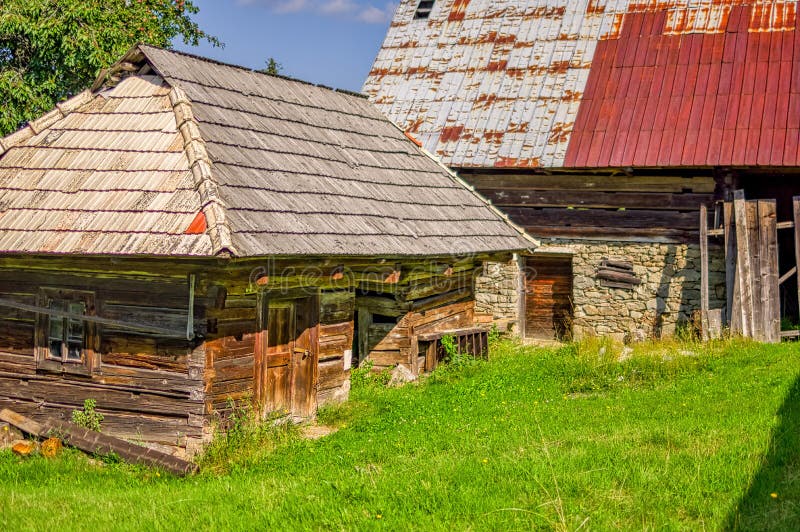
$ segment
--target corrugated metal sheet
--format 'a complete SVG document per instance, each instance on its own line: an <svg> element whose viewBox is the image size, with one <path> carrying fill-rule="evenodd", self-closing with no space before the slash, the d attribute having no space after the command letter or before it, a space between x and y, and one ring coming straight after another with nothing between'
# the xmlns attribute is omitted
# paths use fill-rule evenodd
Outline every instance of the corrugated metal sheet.
<svg viewBox="0 0 800 532"><path fill-rule="evenodd" d="M417 0L403 0L363 89L386 115L415 136L429 149L453 167L515 167L715 165L797 165L800 118L793 110L800 108L795 92L800 83L795 65L800 59L796 1L697 0L636 1L576 0L438 0L428 20L412 20Z"/></svg>
<svg viewBox="0 0 800 532"><path fill-rule="evenodd" d="M269 76L183 54L142 46L130 52L124 61L146 61L161 77L133 75L92 97L82 96L81 106L46 118L0 142L0 252L34 252L167 255L213 255L224 250L239 256L290 255L444 256L467 253L523 250L536 244L443 166L423 152L364 98L284 78Z"/></svg>

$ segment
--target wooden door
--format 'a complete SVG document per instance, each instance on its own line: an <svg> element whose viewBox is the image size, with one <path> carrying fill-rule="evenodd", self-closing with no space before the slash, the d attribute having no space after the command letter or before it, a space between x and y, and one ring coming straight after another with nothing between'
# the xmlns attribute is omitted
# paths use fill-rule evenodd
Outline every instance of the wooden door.
<svg viewBox="0 0 800 532"><path fill-rule="evenodd" d="M529 338L567 340L571 338L573 313L572 300L572 257L550 256L534 256L527 260L525 275L525 336Z"/></svg>
<svg viewBox="0 0 800 532"><path fill-rule="evenodd" d="M295 417L307 417L313 414L316 405L314 391L316 386L318 349L317 344L317 298L310 298L294 300L269 300L264 299L259 306L261 324L255 366L255 398L264 416L291 415Z"/></svg>
<svg viewBox="0 0 800 532"><path fill-rule="evenodd" d="M295 302L295 340L292 355L292 370L291 374L292 384L291 414L296 417L308 417L313 415L316 406L315 393L317 377L318 357L316 348L318 341L318 311L317 298L308 298Z"/></svg>

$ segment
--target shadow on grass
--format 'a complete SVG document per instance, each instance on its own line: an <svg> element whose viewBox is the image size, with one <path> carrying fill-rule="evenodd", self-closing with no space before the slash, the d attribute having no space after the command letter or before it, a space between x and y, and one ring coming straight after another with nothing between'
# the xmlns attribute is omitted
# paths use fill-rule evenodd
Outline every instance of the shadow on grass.
<svg viewBox="0 0 800 532"><path fill-rule="evenodd" d="M779 418L777 427L773 431L768 452L746 492L729 515L723 530L800 530L800 378L794 383L777 414Z"/></svg>

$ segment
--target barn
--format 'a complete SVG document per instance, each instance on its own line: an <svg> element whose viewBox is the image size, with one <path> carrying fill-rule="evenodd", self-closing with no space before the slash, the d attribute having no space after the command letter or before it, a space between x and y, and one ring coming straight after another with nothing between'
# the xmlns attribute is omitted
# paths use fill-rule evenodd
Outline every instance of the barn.
<svg viewBox="0 0 800 532"><path fill-rule="evenodd" d="M800 41L796 0L759 1L741 0L655 2L464 0L402 0L363 89L384 114L414 137L543 244L534 255L523 261L492 265L477 297L479 309L499 316L518 315L525 336L549 338L599 334L629 339L669 334L691 321L701 306L700 207L708 207L710 234L720 234L725 202L740 188L748 199L766 201L764 211L781 229L794 225L792 199L800 190L796 176L800 160ZM707 251L708 289L704 292L711 310L731 312L732 288L721 237L712 237ZM780 316L797 316L797 277L782 275L779 294L777 268L763 301L780 299ZM778 238L780 272L790 272L796 261L791 232L781 231ZM524 285L517 293L508 287Z"/></svg>
<svg viewBox="0 0 800 532"><path fill-rule="evenodd" d="M214 426L235 406L254 406L265 417L308 418L320 405L348 398L350 367L368 359L378 368L403 364L416 373L433 368L439 357L438 339L444 334L456 335L464 348L479 353L486 350L486 332L474 307L473 284L484 260L504 261L535 248L537 244L445 167L425 154L363 97L148 46L137 46L98 79L94 86L0 141L0 405L36 419L67 417L87 399L94 399L104 417L103 432L191 455L208 442Z"/></svg>

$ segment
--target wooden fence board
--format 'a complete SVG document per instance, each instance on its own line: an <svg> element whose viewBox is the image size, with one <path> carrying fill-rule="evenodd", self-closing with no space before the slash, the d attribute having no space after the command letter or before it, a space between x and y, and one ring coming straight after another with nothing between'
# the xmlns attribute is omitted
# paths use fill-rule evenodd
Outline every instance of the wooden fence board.
<svg viewBox="0 0 800 532"><path fill-rule="evenodd" d="M734 305L740 320L740 330L741 334L748 337L752 335L751 321L753 305L752 300L751 272L749 236L748 232L746 203L743 190L735 190L734 195L734 208L737 249L736 259L737 271L737 284L739 288L739 298L734 300Z"/></svg>
<svg viewBox="0 0 800 532"><path fill-rule="evenodd" d="M701 272L701 328L703 340L708 340L708 335L709 285L708 272L708 219L707 206L704 204L700 206L700 250Z"/></svg>

